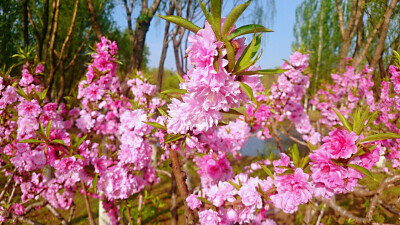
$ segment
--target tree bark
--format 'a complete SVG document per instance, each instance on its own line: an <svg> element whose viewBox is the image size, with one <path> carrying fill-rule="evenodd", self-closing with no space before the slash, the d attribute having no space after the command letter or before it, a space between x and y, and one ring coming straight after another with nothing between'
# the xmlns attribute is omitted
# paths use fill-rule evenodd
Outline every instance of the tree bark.
<svg viewBox="0 0 400 225"><path fill-rule="evenodd" d="M186 224L192 225L195 224L195 217L194 213L189 207L187 204L186 199L189 195L189 193L185 180L186 174L182 171L181 166L179 162L179 159L178 152L173 150L169 150L170 152L170 157L172 165L172 170L175 177L177 186L180 193L181 199L183 200L185 207L185 212Z"/></svg>
<svg viewBox="0 0 400 225"><path fill-rule="evenodd" d="M86 0L86 5L89 12L90 17L94 31L98 40L101 40L101 38L103 35L100 27L98 22L97 15L94 8L93 1L91 0Z"/></svg>
<svg viewBox="0 0 400 225"><path fill-rule="evenodd" d="M337 68L337 72L342 73L345 69L346 61L351 44L351 42L357 29L359 25L362 21L363 16L365 7L365 0L352 0L352 7L349 21L345 29L343 14L340 0L336 0L336 6L338 13L339 19L340 31L342 39L342 44L340 48L339 55L339 62Z"/></svg>
<svg viewBox="0 0 400 225"><path fill-rule="evenodd" d="M29 45L29 39L28 16L28 4L29 4L28 0L23 0L22 3L22 13L23 31L24 47L28 47Z"/></svg>
<svg viewBox="0 0 400 225"><path fill-rule="evenodd" d="M157 92L159 92L162 90L162 86L164 69L164 63L165 61L168 48L169 40L169 31L170 23L169 21L165 21L165 26L163 44L162 53L160 59L158 71L157 82ZM172 0L170 0L169 6L169 10L167 15L172 15L175 8L175 6Z"/></svg>
<svg viewBox="0 0 400 225"><path fill-rule="evenodd" d="M375 69L378 66L379 60L381 57L385 47L385 42L389 28L390 24L390 19L392 15L392 13L398 1L399 0L392 0L389 5L384 15L384 22L383 22L381 30L380 35L371 64L371 67Z"/></svg>
<svg viewBox="0 0 400 225"><path fill-rule="evenodd" d="M142 6L140 14L136 21L136 26L134 34L134 40L132 44L132 52L130 70L131 72L135 69L139 70L143 59L144 46L147 33L149 29L151 21L160 4L160 0L154 0L150 8L148 8L148 0L142 0Z"/></svg>

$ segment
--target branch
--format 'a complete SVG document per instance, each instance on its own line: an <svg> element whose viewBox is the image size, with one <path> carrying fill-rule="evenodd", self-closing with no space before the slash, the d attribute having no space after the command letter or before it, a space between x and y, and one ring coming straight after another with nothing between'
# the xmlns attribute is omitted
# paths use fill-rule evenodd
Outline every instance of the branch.
<svg viewBox="0 0 400 225"><path fill-rule="evenodd" d="M24 212L26 216L30 211L32 211L34 209L38 208L36 207L41 207L49 203L48 202L47 200L46 200L42 200L44 201L38 202L33 203L25 208L25 212Z"/></svg>
<svg viewBox="0 0 400 225"><path fill-rule="evenodd" d="M5 194L5 193L8 189L13 179L13 177L17 169L16 167L13 172L12 172L5 185L1 193L0 194L0 201L1 201Z"/></svg>
<svg viewBox="0 0 400 225"><path fill-rule="evenodd" d="M341 4L340 0L336 0L336 6L338 13L340 29L340 33L342 37L343 40L345 36L345 31L343 17L343 13L341 8Z"/></svg>
<svg viewBox="0 0 400 225"><path fill-rule="evenodd" d="M7 210L0 210L0 216L4 217L5 218L12 218L12 220L17 221L21 222L20 223L32 225L44 225L42 224L37 222L24 217L25 216L20 216Z"/></svg>
<svg viewBox="0 0 400 225"><path fill-rule="evenodd" d="M283 129L281 129L281 132L285 135L290 139L295 142L301 145L308 147L307 143L296 138L291 135Z"/></svg>
<svg viewBox="0 0 400 225"><path fill-rule="evenodd" d="M95 221L93 217L93 215L91 211L90 203L88 198L87 191L85 184L83 180L81 180L82 190L83 188L84 193L84 197L87 210L89 219L90 225L96 225Z"/></svg>
<svg viewBox="0 0 400 225"><path fill-rule="evenodd" d="M356 69L360 64L362 60L365 56L368 50L371 45L373 40L377 34L379 30L383 23L383 21L380 21L380 22L375 28L372 33L369 37L366 43L365 42L362 48L363 49L361 53L356 59L355 63L353 64Z"/></svg>
<svg viewBox="0 0 400 225"><path fill-rule="evenodd" d="M185 180L186 175L181 169L179 161L178 152L173 150L170 150L170 157L172 165L172 170L174 175L176 179L177 186L185 206L185 210L186 224L195 224L195 216L193 211L191 211L187 204L186 199L188 197L189 193Z"/></svg>
<svg viewBox="0 0 400 225"><path fill-rule="evenodd" d="M67 70L72 66L73 66L78 55L82 50L87 40L92 29L92 25L87 32L85 37L81 45L75 53L72 59L69 64L65 67L65 70Z"/></svg>
<svg viewBox="0 0 400 225"><path fill-rule="evenodd" d="M101 29L97 20L97 16L95 12L94 7L92 0L86 0L86 5L89 12L90 18L95 31L97 37L100 42L102 35L103 37Z"/></svg>
<svg viewBox="0 0 400 225"><path fill-rule="evenodd" d="M326 199L321 199L321 201L325 203L328 206L334 210L342 216L345 217L349 218L354 220L355 223L362 223L364 220L364 218L359 217L355 216L349 212L345 210L338 205L337 205L335 200L332 198L328 200Z"/></svg>
<svg viewBox="0 0 400 225"><path fill-rule="evenodd" d="M63 217L54 207L49 204L47 204L46 207L49 211L61 221L61 224L66 225L68 225L68 223Z"/></svg>

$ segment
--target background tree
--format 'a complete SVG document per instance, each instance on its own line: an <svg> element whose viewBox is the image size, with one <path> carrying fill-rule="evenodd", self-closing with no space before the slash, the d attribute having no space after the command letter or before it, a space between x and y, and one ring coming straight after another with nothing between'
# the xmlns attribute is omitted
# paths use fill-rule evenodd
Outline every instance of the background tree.
<svg viewBox="0 0 400 225"><path fill-rule="evenodd" d="M327 0L306 0L296 9L296 23L294 27L296 39L294 46L298 48L302 45L308 50L312 52L310 63L310 68L314 74L311 83L312 86L311 93L314 93L321 80L328 79L330 72L344 72L347 57L353 57L353 65L357 68L367 63L375 69L375 83L379 84L381 79L386 76L388 67L393 57L392 53L389 49L398 49L400 40L399 22L400 6L397 0L336 0L335 2Z"/></svg>

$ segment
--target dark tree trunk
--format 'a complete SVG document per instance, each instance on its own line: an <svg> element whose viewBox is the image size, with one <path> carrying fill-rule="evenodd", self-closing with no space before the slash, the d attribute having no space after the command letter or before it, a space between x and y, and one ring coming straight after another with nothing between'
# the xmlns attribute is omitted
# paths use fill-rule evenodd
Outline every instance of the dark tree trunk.
<svg viewBox="0 0 400 225"><path fill-rule="evenodd" d="M23 32L24 43L24 47L28 47L29 45L29 36L28 14L28 4L29 4L28 0L23 0L22 5L22 10Z"/></svg>
<svg viewBox="0 0 400 225"><path fill-rule="evenodd" d="M93 28L98 39L99 40L101 40L102 34L102 32L97 19L97 15L94 8L93 1L91 0L86 0L86 5L89 12L89 13Z"/></svg>
<svg viewBox="0 0 400 225"><path fill-rule="evenodd" d="M160 59L158 72L157 81L157 90L159 93L162 89L162 87L164 68L164 64L166 57L168 46L169 40L169 34L168 36L169 31L170 23L169 21L165 21L166 24L165 25L164 35L162 53ZM168 15L172 15L175 7L172 0L170 0Z"/></svg>
<svg viewBox="0 0 400 225"><path fill-rule="evenodd" d="M385 48L385 42L389 28L390 24L390 19L392 15L392 13L398 1L399 0L392 0L390 3L390 4L385 13L384 17L384 21L382 25L382 26L378 43L376 47L374 55L372 59L371 67L375 69L378 65L380 59Z"/></svg>

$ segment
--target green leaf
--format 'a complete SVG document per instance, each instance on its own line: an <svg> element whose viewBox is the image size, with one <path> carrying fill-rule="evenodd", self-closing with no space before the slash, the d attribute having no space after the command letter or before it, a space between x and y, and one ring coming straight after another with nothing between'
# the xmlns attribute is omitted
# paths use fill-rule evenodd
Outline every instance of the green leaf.
<svg viewBox="0 0 400 225"><path fill-rule="evenodd" d="M41 140L33 139L23 139L25 140L20 140L19 143L45 143Z"/></svg>
<svg viewBox="0 0 400 225"><path fill-rule="evenodd" d="M269 32L273 32L273 30L268 29L261 25L255 24L248 24L250 25L245 25L238 28L229 34L228 39L229 41L239 36L252 33Z"/></svg>
<svg viewBox="0 0 400 225"><path fill-rule="evenodd" d="M177 135L173 135L165 139L164 143L168 143L176 141L182 138L184 136L181 134L175 134Z"/></svg>
<svg viewBox="0 0 400 225"><path fill-rule="evenodd" d="M163 109L159 108L157 108L157 109L162 116L166 116L167 114Z"/></svg>
<svg viewBox="0 0 400 225"><path fill-rule="evenodd" d="M85 160L84 157L78 154L74 154L76 155L73 155L73 157L83 160Z"/></svg>
<svg viewBox="0 0 400 225"><path fill-rule="evenodd" d="M245 71L238 73L234 74L239 76L248 75L256 75L254 74L261 75L269 75L280 74L287 71L286 69L266 69L262 70L255 70Z"/></svg>
<svg viewBox="0 0 400 225"><path fill-rule="evenodd" d="M236 63L234 70L234 72L240 72L246 69L257 61L260 56L259 54L255 60L252 60L255 55L256 57L256 55L261 44L261 34L259 35L254 34L252 41L245 49L240 57Z"/></svg>
<svg viewBox="0 0 400 225"><path fill-rule="evenodd" d="M173 93L184 94L188 93L187 90L183 89L170 89L168 90L162 91L161 94L166 94Z"/></svg>
<svg viewBox="0 0 400 225"><path fill-rule="evenodd" d="M236 63L235 55L235 51L232 45L229 41L225 41L224 43L227 51L228 65L228 72L231 72L235 67L235 61Z"/></svg>
<svg viewBox="0 0 400 225"><path fill-rule="evenodd" d="M45 137L46 135L45 130L44 132L44 127L42 123L39 123L39 131L42 136Z"/></svg>
<svg viewBox="0 0 400 225"><path fill-rule="evenodd" d="M240 190L240 185L233 182L234 181L229 180L226 182L230 183L234 188L235 186L235 189Z"/></svg>
<svg viewBox="0 0 400 225"><path fill-rule="evenodd" d="M88 136L86 135L85 135L79 139L78 140L77 142L73 144L73 148L76 149L74 148L79 148L79 147L83 142L86 138Z"/></svg>
<svg viewBox="0 0 400 225"><path fill-rule="evenodd" d="M358 165L352 164L347 164L347 166L357 170L358 171L362 173L375 181L376 181L378 180L374 177L373 176L370 171L363 167Z"/></svg>
<svg viewBox="0 0 400 225"><path fill-rule="evenodd" d="M308 148L312 151L313 151L318 149L318 147L307 141L306 141Z"/></svg>
<svg viewBox="0 0 400 225"><path fill-rule="evenodd" d="M240 16L248 6L250 4L251 0L250 0L245 3L237 6L230 12L225 21L222 30L222 36L225 37L227 36L229 32Z"/></svg>
<svg viewBox="0 0 400 225"><path fill-rule="evenodd" d="M229 111L226 112L221 110L220 112L229 114L240 115L244 115L242 113L232 108L230 108Z"/></svg>
<svg viewBox="0 0 400 225"><path fill-rule="evenodd" d="M205 203L208 204L213 205L210 201L205 198L201 197L197 197L200 201Z"/></svg>
<svg viewBox="0 0 400 225"><path fill-rule="evenodd" d="M220 27L218 28L215 23L213 19L211 14L208 11L206 7L205 3L200 0L199 1L199 3L204 15L205 15L206 20L208 21L211 27L215 34L217 34L220 33L217 31L221 29ZM216 35L217 39L217 40L221 40L220 36L218 36Z"/></svg>
<svg viewBox="0 0 400 225"><path fill-rule="evenodd" d="M191 22L181 17L172 15L166 16L157 15L161 18L168 21L178 25L195 33L197 33L201 28L197 26Z"/></svg>
<svg viewBox="0 0 400 225"><path fill-rule="evenodd" d="M44 100L45 96L46 97L48 90L48 88L47 88L45 89L44 89L41 95L41 100Z"/></svg>
<svg viewBox="0 0 400 225"><path fill-rule="evenodd" d="M349 123L343 115L338 111L334 109L333 110L336 114L342 123L349 132L353 131L352 130L352 128Z"/></svg>
<svg viewBox="0 0 400 225"><path fill-rule="evenodd" d="M164 126L158 123L154 122L144 122L144 123L156 128L163 129L161 130L166 130L168 129Z"/></svg>
<svg viewBox="0 0 400 225"><path fill-rule="evenodd" d="M370 126L374 120L375 120L378 115L378 114L379 113L377 109L376 111L372 113L372 114L369 118L367 123L366 126Z"/></svg>
<svg viewBox="0 0 400 225"><path fill-rule="evenodd" d="M368 136L362 139L359 143L369 142L379 140L394 139L398 139L400 138L400 134L390 133L383 133L379 134L376 134Z"/></svg>
<svg viewBox="0 0 400 225"><path fill-rule="evenodd" d="M217 29L215 34L218 40L221 36L221 7L222 3L221 0L211 0L211 13L214 24Z"/></svg>
<svg viewBox="0 0 400 225"><path fill-rule="evenodd" d="M96 195L97 191L97 187L98 175L100 175L96 173L94 177L93 176L92 186L94 191L93 191Z"/></svg>
<svg viewBox="0 0 400 225"><path fill-rule="evenodd" d="M52 122L52 120L50 120L47 125L46 128L46 136L48 140L50 138L50 134Z"/></svg>
<svg viewBox="0 0 400 225"><path fill-rule="evenodd" d="M270 172L272 171L268 169L268 167L260 163L258 163L267 174L269 176L274 180L274 177L272 172Z"/></svg>
<svg viewBox="0 0 400 225"><path fill-rule="evenodd" d="M254 96L252 88L246 84L242 82L240 82L240 86L241 88L248 97L253 101L254 101Z"/></svg>
<svg viewBox="0 0 400 225"><path fill-rule="evenodd" d="M180 83L185 83L185 81L182 77L182 76L177 73L176 74L178 79Z"/></svg>
<svg viewBox="0 0 400 225"><path fill-rule="evenodd" d="M186 138L184 138L182 142L182 150L185 155L186 153Z"/></svg>
<svg viewBox="0 0 400 225"><path fill-rule="evenodd" d="M297 167L299 167L300 158L299 153L298 147L296 143L295 142L292 148L292 156L294 164Z"/></svg>
<svg viewBox="0 0 400 225"><path fill-rule="evenodd" d="M64 145L62 146L67 147L66 143L62 140L60 139L55 139L53 140L49 143L54 143Z"/></svg>

